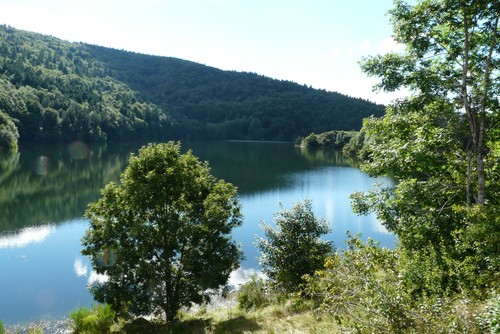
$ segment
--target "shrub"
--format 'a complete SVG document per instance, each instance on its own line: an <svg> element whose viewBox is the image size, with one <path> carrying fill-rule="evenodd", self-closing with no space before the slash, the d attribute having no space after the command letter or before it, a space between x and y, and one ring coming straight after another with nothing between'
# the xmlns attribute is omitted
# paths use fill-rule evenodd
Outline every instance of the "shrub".
<svg viewBox="0 0 500 334"><path fill-rule="evenodd" d="M314 276L306 277L307 283L301 295L312 299L320 305L320 310L333 316L342 332L371 333L377 332L394 333L481 333L478 321L473 317L480 302L469 300L460 294L443 298L441 290L430 289L420 293L414 293L414 283L408 281L416 277L419 269L408 274L408 255L398 249L392 250L381 248L371 240L364 244L358 236L350 237L347 249L327 259L324 270L317 271ZM499 304L483 317L484 328L488 328L494 322L500 308ZM430 280L431 276L425 278Z"/></svg>
<svg viewBox="0 0 500 334"><path fill-rule="evenodd" d="M70 313L70 317L73 323L71 325L74 334L84 333L84 319L90 315L91 314L91 310L83 307L80 307L80 308Z"/></svg>
<svg viewBox="0 0 500 334"><path fill-rule="evenodd" d="M305 292L306 296L320 296L322 310L335 316L339 326L347 331L354 328L360 333L379 332L383 331L396 332L404 332L411 324L411 320L408 316L409 305L408 296L395 270L396 266L396 254L390 250L378 247L375 242L369 240L366 244L362 242L359 236L349 237L348 242L348 249L327 259L325 263L325 269L317 272L315 276L307 278L308 283Z"/></svg>
<svg viewBox="0 0 500 334"><path fill-rule="evenodd" d="M238 299L238 307L244 310L259 309L266 305L268 301L266 294L266 289L264 280L256 275L252 275L251 280L241 286L237 299Z"/></svg>
<svg viewBox="0 0 500 334"><path fill-rule="evenodd" d="M266 238L258 237L257 243L260 253L260 261L264 272L275 286L286 292L295 292L301 289L301 285L304 281L302 277L307 274L311 275L317 270L322 268L326 257L332 253L334 248L331 242L321 240L320 237L330 231L326 221L316 218L311 207L311 201L305 199L304 203L295 203L291 210L282 209L275 216L276 229L266 225L262 225Z"/></svg>

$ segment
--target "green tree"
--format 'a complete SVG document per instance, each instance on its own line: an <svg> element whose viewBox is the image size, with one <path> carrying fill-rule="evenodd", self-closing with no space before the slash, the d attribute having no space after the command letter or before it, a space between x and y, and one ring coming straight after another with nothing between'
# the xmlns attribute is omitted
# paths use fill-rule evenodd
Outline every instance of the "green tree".
<svg viewBox="0 0 500 334"><path fill-rule="evenodd" d="M500 82L499 77L500 68L499 53L500 30L498 25L500 9L499 1L481 0L421 0L414 7L401 0L396 0L394 8L390 11L395 40L400 43L406 45L406 52L399 54L391 53L386 55L367 58L362 64L363 70L368 74L382 79L378 87L388 91L393 91L403 87L409 88L416 96L445 100L452 104L456 112L465 114L464 121L469 129L469 133L465 139L467 151L475 158L475 167L469 161L467 189L468 203L486 204L487 171L484 164L488 141L489 129L496 124L490 122L499 109ZM471 179L475 175L475 197L471 191Z"/></svg>
<svg viewBox="0 0 500 334"><path fill-rule="evenodd" d="M362 64L363 70L370 75L380 77L381 81L378 87L388 91L407 88L411 91L411 96L397 101L387 108L386 115L380 119L370 118L365 120L363 130L370 141L368 145L369 161L364 168L373 175L391 174L399 180L394 188L354 194L354 209L359 212L375 211L388 229L396 233L406 251L415 255L413 265L423 265L424 257L417 254L432 254L434 262L441 274L439 278L441 291L457 289L459 284L471 287L492 286L499 280L498 272L500 268L499 248L500 226L497 218L499 210L498 172L498 118L500 85L499 78L499 3L492 1L444 0L422 0L411 6L400 0L396 0L394 8L390 12L396 40L406 46L406 52L366 58ZM427 289L423 285L415 289Z"/></svg>
<svg viewBox="0 0 500 334"><path fill-rule="evenodd" d="M173 321L180 307L205 301L209 298L209 292L227 283L228 275L239 266L241 252L230 236L231 230L241 224L240 206L236 198L237 192L235 186L212 177L208 164L200 162L191 152L180 154L180 143L149 145L140 149L138 156L132 155L128 166L123 173L119 184L111 182L102 190L102 197L96 202L89 205L86 215L90 220L90 227L84 236L82 253L90 257L94 268L98 273L108 275L108 281L90 287L96 300L110 304L116 311L140 314L163 313L169 322Z"/></svg>
<svg viewBox="0 0 500 334"><path fill-rule="evenodd" d="M311 201L305 200L301 203L295 203L291 210L283 209L276 213L274 221L276 228L261 223L266 238L257 237L257 246L260 252L260 262L264 272L273 283L286 292L300 291L304 275L312 275L317 270L323 268L325 259L333 252L334 248L332 242L320 240L320 237L330 231L326 221L315 217L311 207Z"/></svg>

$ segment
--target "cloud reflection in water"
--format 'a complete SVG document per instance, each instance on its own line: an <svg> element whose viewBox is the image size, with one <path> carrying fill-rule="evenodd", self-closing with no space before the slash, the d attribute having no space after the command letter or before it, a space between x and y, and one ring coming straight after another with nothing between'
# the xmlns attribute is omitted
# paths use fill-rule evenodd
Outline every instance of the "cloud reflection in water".
<svg viewBox="0 0 500 334"><path fill-rule="evenodd" d="M82 259L76 258L74 264L74 270L77 276L80 277L86 277L88 273L88 265L83 263Z"/></svg>
<svg viewBox="0 0 500 334"><path fill-rule="evenodd" d="M42 243L49 235L53 233L56 229L55 225L51 224L35 227L27 227L11 233L0 235L0 249L15 248L21 248L33 243Z"/></svg>
<svg viewBox="0 0 500 334"><path fill-rule="evenodd" d="M88 277L87 284L87 285L91 285L95 283L103 283L107 281L108 279L107 275L99 274L93 270L91 270L89 275L89 263L83 258L76 258L73 265L75 274L79 277Z"/></svg>

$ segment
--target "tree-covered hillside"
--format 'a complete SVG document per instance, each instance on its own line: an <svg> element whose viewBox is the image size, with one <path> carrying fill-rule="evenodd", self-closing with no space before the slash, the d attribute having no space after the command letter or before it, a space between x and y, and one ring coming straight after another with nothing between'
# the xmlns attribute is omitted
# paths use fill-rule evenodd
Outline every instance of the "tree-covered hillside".
<svg viewBox="0 0 500 334"><path fill-rule="evenodd" d="M0 25L0 147L15 147L18 138L24 142L53 142L83 140L88 142L112 140L197 138L195 139L241 139L292 140L301 135L333 129L344 130L359 129L363 118L373 114L380 117L384 108L366 101L347 97L340 94L313 89L290 82L275 80L254 74L224 71L180 59L145 55L79 43L71 43L55 38Z"/></svg>
<svg viewBox="0 0 500 334"><path fill-rule="evenodd" d="M0 25L0 111L13 119L19 133L19 140L26 142L53 142L77 140L93 141L120 140L131 138L156 137L163 135L169 129L166 115L160 108L140 98L137 93L124 84L107 75L106 65L94 59L85 49L84 45L65 42L55 38L17 30Z"/></svg>
<svg viewBox="0 0 500 334"><path fill-rule="evenodd" d="M276 80L253 73L244 73L232 71L225 71L191 62L173 58L150 56L95 46L87 46L87 51L113 71L112 75L136 90L141 92L145 98L167 110L176 123L172 134L176 137L190 136L196 138L225 139L237 139L294 140L299 136L303 136L315 131L322 132L333 129L338 130L359 130L363 118L371 115L382 116L385 107L360 99L351 98L341 94L311 88L288 81Z"/></svg>

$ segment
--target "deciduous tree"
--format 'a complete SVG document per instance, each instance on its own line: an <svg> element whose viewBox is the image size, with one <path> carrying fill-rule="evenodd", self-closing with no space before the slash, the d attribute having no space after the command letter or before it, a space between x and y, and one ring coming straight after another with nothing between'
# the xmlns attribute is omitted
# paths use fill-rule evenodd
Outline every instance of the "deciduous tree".
<svg viewBox="0 0 500 334"><path fill-rule="evenodd" d="M406 46L405 52L366 58L362 64L363 70L370 75L382 78L378 87L390 91L406 87L411 93L409 97L397 101L387 108L386 115L380 119L365 119L363 130L371 138L369 162L364 167L373 175L391 174L399 180L394 188L353 195L355 211L362 212L375 211L388 229L396 233L406 251L417 254L433 254L442 273L442 290L456 289L458 284L473 287L495 285L500 267L499 249L500 226L497 219L500 206L498 186L498 121L500 87L499 2L483 0L421 0L413 6L401 0L396 0L394 8L390 12L396 41Z"/></svg>
<svg viewBox="0 0 500 334"><path fill-rule="evenodd" d="M202 163L190 152L180 155L180 143L150 144L142 148L137 156L132 155L128 166L121 176L120 183L111 182L102 191L102 197L96 202L89 205L86 215L90 220L90 226L83 239L83 254L88 255L97 273L107 275L107 281L93 285L91 289L97 301L110 304L116 311L137 314L164 313L168 321L173 321L180 307L207 300L210 291L226 284L230 273L239 266L241 252L230 236L232 229L241 224L240 207L236 197L236 189L233 185L212 177L207 163Z"/></svg>

